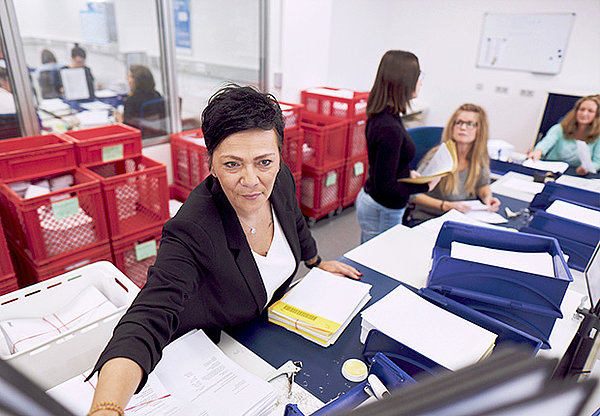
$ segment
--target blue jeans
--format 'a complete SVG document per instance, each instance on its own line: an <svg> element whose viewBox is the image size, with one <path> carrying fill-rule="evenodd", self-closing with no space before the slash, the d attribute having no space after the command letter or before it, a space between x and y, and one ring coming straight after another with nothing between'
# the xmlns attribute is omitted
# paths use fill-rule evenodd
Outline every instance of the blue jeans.
<svg viewBox="0 0 600 416"><path fill-rule="evenodd" d="M397 209L386 208L377 202L361 188L357 197L356 206L358 221L361 228L361 244L398 224L401 224L405 208Z"/></svg>

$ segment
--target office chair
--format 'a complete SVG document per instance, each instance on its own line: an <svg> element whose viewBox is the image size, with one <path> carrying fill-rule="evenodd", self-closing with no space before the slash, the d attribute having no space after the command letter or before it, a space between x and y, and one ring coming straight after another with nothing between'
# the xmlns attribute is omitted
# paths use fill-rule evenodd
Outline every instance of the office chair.
<svg viewBox="0 0 600 416"><path fill-rule="evenodd" d="M163 97L145 101L140 107L140 113L139 117L140 123L139 127L142 133L142 138L149 138L167 134L167 125L165 99Z"/></svg>
<svg viewBox="0 0 600 416"><path fill-rule="evenodd" d="M416 127L407 129L408 132L415 144L416 148L415 156L410 164L410 169L414 170L425 154L432 148L441 143L443 128L441 127L433 127L428 126L424 127Z"/></svg>

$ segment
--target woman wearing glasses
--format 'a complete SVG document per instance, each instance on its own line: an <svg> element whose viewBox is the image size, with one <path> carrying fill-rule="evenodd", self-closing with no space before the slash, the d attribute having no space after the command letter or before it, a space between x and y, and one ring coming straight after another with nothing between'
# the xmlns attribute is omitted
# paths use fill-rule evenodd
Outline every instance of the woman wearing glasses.
<svg viewBox="0 0 600 416"><path fill-rule="evenodd" d="M463 104L453 114L443 132L442 138L443 142L451 140L455 141L458 158L458 170L452 174L444 176L437 187L432 191L414 196L411 202L406 223L411 226L440 215L452 209L465 213L470 210L469 206L461 201L479 199L487 206L490 211L497 211L500 205L500 201L492 195L489 185L489 158L487 150L488 134L488 123L486 113L482 107L472 104ZM433 148L423 159L421 163L425 163L433 154L437 148Z"/></svg>
<svg viewBox="0 0 600 416"><path fill-rule="evenodd" d="M427 191L434 188L439 179L425 184L409 184L397 181L398 179L417 176L416 172L410 171L409 164L415 155L415 145L403 125L400 113L405 113L411 99L416 98L421 84L418 58L411 52L392 50L385 53L380 62L375 81L367 102L367 113L366 136L369 165L368 178L363 189L359 193L356 204L358 221L361 228L361 243L402 222L402 218L410 195Z"/></svg>

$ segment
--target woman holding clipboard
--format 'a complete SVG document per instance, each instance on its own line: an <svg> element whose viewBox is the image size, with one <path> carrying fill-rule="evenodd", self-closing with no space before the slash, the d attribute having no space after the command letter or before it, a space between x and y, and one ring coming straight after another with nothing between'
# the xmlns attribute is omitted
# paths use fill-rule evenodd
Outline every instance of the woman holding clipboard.
<svg viewBox="0 0 600 416"><path fill-rule="evenodd" d="M410 100L417 97L421 83L421 74L418 58L411 52L392 50L386 52L380 62L375 81L370 93L367 105L367 115L366 136L369 165L368 178L363 189L359 193L356 203L358 220L361 230L361 244L401 222L410 195L432 190L439 183L439 178L423 184L414 184L398 181L399 179L419 176L416 172L410 171L409 164L415 155L415 145L402 123L401 114L406 112Z"/></svg>

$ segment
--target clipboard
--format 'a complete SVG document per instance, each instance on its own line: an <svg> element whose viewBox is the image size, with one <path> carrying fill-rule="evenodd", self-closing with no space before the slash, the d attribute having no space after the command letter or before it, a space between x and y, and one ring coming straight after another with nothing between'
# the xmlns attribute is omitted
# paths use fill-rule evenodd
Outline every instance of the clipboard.
<svg viewBox="0 0 600 416"><path fill-rule="evenodd" d="M458 159L456 147L455 143L452 139L448 141L444 142L439 146L437 153L432 157L432 160L436 158L437 154L444 145L449 153L452 159L452 168L432 175L423 176L416 178L401 178L396 181L405 183L414 184L423 184L429 182L435 178L442 177L448 174L456 171L458 167Z"/></svg>

